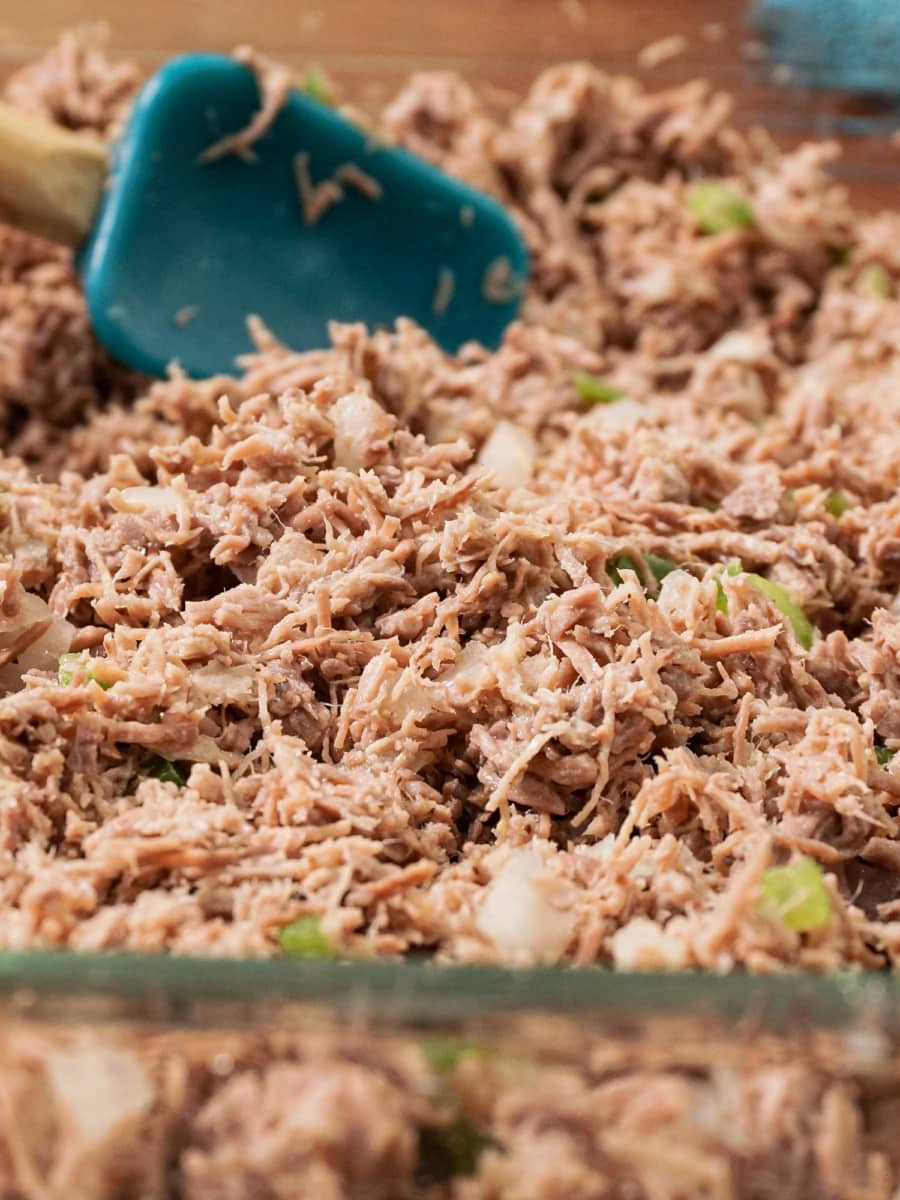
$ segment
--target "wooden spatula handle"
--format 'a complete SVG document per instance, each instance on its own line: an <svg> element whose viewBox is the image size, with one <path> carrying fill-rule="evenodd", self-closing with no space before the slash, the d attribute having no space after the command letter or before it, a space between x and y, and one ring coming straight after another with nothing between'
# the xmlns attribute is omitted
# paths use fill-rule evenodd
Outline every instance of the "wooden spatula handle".
<svg viewBox="0 0 900 1200"><path fill-rule="evenodd" d="M0 102L0 221L73 247L81 243L90 230L106 179L109 154L103 146Z"/></svg>

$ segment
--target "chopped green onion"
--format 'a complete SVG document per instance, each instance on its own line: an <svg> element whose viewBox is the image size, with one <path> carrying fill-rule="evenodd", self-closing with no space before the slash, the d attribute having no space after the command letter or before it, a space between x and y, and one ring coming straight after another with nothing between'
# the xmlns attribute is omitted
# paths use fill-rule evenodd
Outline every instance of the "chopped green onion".
<svg viewBox="0 0 900 1200"><path fill-rule="evenodd" d="M179 769L169 760L157 754L153 754L146 763L146 771L149 776L163 782L173 783L178 787L185 787L186 779Z"/></svg>
<svg viewBox="0 0 900 1200"><path fill-rule="evenodd" d="M321 71L314 69L309 69L306 74L301 85L303 91L322 104L330 105L334 102L327 77Z"/></svg>
<svg viewBox="0 0 900 1200"><path fill-rule="evenodd" d="M612 562L607 564L607 572L613 583L617 586L621 585L623 581L621 571L626 570L634 571L641 579L641 573L634 559L629 554L623 554L616 557Z"/></svg>
<svg viewBox="0 0 900 1200"><path fill-rule="evenodd" d="M757 574L748 572L746 576L752 585L768 597L788 620L798 641L807 650L811 648L815 633L815 628L801 608L782 585ZM732 559L725 567L725 573L734 578L744 572L740 559ZM719 583L721 597L717 594L716 606L720 611L727 612L727 598ZM724 598L725 608L721 607L720 598Z"/></svg>
<svg viewBox="0 0 900 1200"><path fill-rule="evenodd" d="M624 390L612 384L597 376L582 370L576 370L572 376L572 381L581 402L589 406L612 403L622 398L625 394Z"/></svg>
<svg viewBox="0 0 900 1200"><path fill-rule="evenodd" d="M891 279L885 267L879 263L873 263L866 266L860 274L860 281L869 292L880 299L889 299L891 295Z"/></svg>
<svg viewBox="0 0 900 1200"><path fill-rule="evenodd" d="M646 590L655 595L658 591L658 585L665 576L678 568L678 564L656 555L649 553L644 553L643 558L654 580L654 585L651 591L647 586L647 582L644 578L634 558L628 554L618 555L607 567L607 572L614 584L618 586L623 582L621 571L626 570L634 571L642 581Z"/></svg>
<svg viewBox="0 0 900 1200"><path fill-rule="evenodd" d="M727 595L722 584L720 577L715 576L716 592L716 598L715 605L717 610L723 614L727 614L729 610Z"/></svg>
<svg viewBox="0 0 900 1200"><path fill-rule="evenodd" d="M692 184L687 191L686 198L688 210L703 234L715 234L746 228L753 224L754 219L752 210L745 199L736 191L718 180L701 180Z"/></svg>
<svg viewBox="0 0 900 1200"><path fill-rule="evenodd" d="M320 919L317 915L311 914L299 918L285 926L278 932L278 941L285 954L289 957L311 959L331 959L335 957L335 951L322 929Z"/></svg>
<svg viewBox="0 0 900 1200"><path fill-rule="evenodd" d="M652 572L657 581L660 582L670 573L678 569L678 564L672 561L648 552L644 556L645 561Z"/></svg>
<svg viewBox="0 0 900 1200"><path fill-rule="evenodd" d="M831 916L831 904L829 894L824 882L822 868L813 860L805 856L789 866L769 868L763 876L761 886L765 909L778 919L785 928L798 932L810 932L826 926Z"/></svg>
<svg viewBox="0 0 900 1200"><path fill-rule="evenodd" d="M883 745L875 745L874 752L877 763L881 766L885 766L889 764L897 753L897 750Z"/></svg>
<svg viewBox="0 0 900 1200"><path fill-rule="evenodd" d="M108 690L113 683L97 679L89 666L91 661L90 657L81 652L71 652L60 655L59 661L57 679L59 686L71 687L76 674L84 670L84 684L95 682L104 690Z"/></svg>
<svg viewBox="0 0 900 1200"><path fill-rule="evenodd" d="M60 656L58 668L58 684L61 686L71 686L75 672L81 667L84 661L84 656L80 653L65 653Z"/></svg>
<svg viewBox="0 0 900 1200"><path fill-rule="evenodd" d="M731 577L735 577L743 572L743 566L740 559L734 558L723 564L715 579L717 592L716 601L716 607L718 611L728 614L729 608L727 595L721 582L721 575L724 573Z"/></svg>
<svg viewBox="0 0 900 1200"><path fill-rule="evenodd" d="M840 518L850 507L850 503L845 494L841 489L828 491L824 503L827 511L836 518Z"/></svg>
<svg viewBox="0 0 900 1200"><path fill-rule="evenodd" d="M802 609L783 586L756 573L747 573L747 579L760 591L770 599L788 620L799 643L808 651L811 647L814 639L815 629Z"/></svg>
<svg viewBox="0 0 900 1200"><path fill-rule="evenodd" d="M443 1074L451 1073L461 1061L467 1057L485 1054L486 1048L483 1043L459 1037L445 1037L426 1040L421 1046L426 1059L435 1070Z"/></svg>

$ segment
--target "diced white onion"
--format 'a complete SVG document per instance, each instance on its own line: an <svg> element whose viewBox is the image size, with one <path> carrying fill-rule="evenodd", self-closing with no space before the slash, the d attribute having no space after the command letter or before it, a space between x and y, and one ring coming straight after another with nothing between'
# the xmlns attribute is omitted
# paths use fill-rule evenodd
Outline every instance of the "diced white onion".
<svg viewBox="0 0 900 1200"><path fill-rule="evenodd" d="M669 299L678 292L678 284L675 272L669 263L661 263L645 271L629 282L627 290L631 295L637 296L650 303L660 303Z"/></svg>
<svg viewBox="0 0 900 1200"><path fill-rule="evenodd" d="M241 762L242 756L233 751L227 751L221 748L211 736L200 734L189 747L177 751L173 756L183 761L215 764L223 760L227 765L236 766Z"/></svg>
<svg viewBox="0 0 900 1200"><path fill-rule="evenodd" d="M455 663L442 674L441 681L447 685L449 699L455 704L467 703L479 692L490 685L493 675L488 659L489 649L484 643L472 641L464 646Z"/></svg>
<svg viewBox="0 0 900 1200"><path fill-rule="evenodd" d="M396 721L401 722L411 714L415 714L418 719L424 719L431 711L438 696L437 689L429 688L409 679L395 691L390 694L387 700L387 706Z"/></svg>
<svg viewBox="0 0 900 1200"><path fill-rule="evenodd" d="M733 331L724 335L710 349L706 357L720 361L729 361L753 365L768 356L772 349L770 340L765 334L742 331Z"/></svg>
<svg viewBox="0 0 900 1200"><path fill-rule="evenodd" d="M695 614L699 611L698 598L702 584L687 571L678 569L663 577L657 602L661 611L676 631L684 632L690 629L696 619Z"/></svg>
<svg viewBox="0 0 900 1200"><path fill-rule="evenodd" d="M388 438L393 429L393 423L389 415L370 397L364 392L356 390L338 399L331 407L329 415L334 427L334 460L336 466L355 471L371 466L378 458L377 445Z"/></svg>
<svg viewBox="0 0 900 1200"><path fill-rule="evenodd" d="M662 971L678 969L684 966L686 961L686 947L648 917L635 917L612 936L611 943L614 965L620 971Z"/></svg>
<svg viewBox="0 0 900 1200"><path fill-rule="evenodd" d="M647 420L648 413L647 405L626 397L612 403L594 406L584 419L599 429L629 430Z"/></svg>
<svg viewBox="0 0 900 1200"><path fill-rule="evenodd" d="M509 421L501 419L480 450L478 460L481 467L492 472L496 483L510 489L523 486L530 478L537 455L537 448L533 437L525 430Z"/></svg>
<svg viewBox="0 0 900 1200"><path fill-rule="evenodd" d="M254 693L254 674L252 666L248 664L224 668L213 665L196 670L191 674L190 684L192 693L201 703L216 704L238 703L252 697Z"/></svg>
<svg viewBox="0 0 900 1200"><path fill-rule="evenodd" d="M24 648L15 660L0 668L0 688L11 690L19 687L23 673L34 670L57 670L59 656L69 651L75 632L74 627L64 619L53 614L44 600L40 597L22 590L19 597L19 612L11 626L0 635L0 646L9 645L25 630L49 621L49 626L41 635Z"/></svg>
<svg viewBox="0 0 900 1200"><path fill-rule="evenodd" d="M109 495L110 504L119 511L134 513L152 513L167 517L177 517L183 508L183 498L175 488L164 486L137 485L120 490L112 489Z"/></svg>
<svg viewBox="0 0 900 1200"><path fill-rule="evenodd" d="M504 961L519 965L556 963L564 952L574 931L575 917L571 911L563 911L552 904L542 884L553 883L553 877L537 854L529 848L521 848L512 852L491 883L476 919L477 928L492 942Z"/></svg>
<svg viewBox="0 0 900 1200"><path fill-rule="evenodd" d="M124 1051L95 1044L87 1044L81 1047L55 1051L48 1056L47 1067L51 1087L85 1145L95 1145L106 1139L110 1133L146 1110L154 1098L154 1090L143 1067L133 1055Z"/></svg>

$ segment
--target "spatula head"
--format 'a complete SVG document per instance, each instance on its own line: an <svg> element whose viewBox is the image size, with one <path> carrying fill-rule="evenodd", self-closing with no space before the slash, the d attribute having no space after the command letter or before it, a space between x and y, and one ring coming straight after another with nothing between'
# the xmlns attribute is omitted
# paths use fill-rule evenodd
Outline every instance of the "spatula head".
<svg viewBox="0 0 900 1200"><path fill-rule="evenodd" d="M195 377L234 370L235 356L251 348L246 317L256 313L283 342L300 350L326 345L328 321L364 321L369 327L390 326L399 315L414 318L450 351L472 338L492 347L515 314L528 256L514 223L501 205L401 149L384 145L315 98L295 91L269 131L254 145L251 162L232 155L204 164L199 157L215 140L246 125L260 105L257 84L249 69L221 55L191 55L170 62L144 87L115 155L112 176L94 230L80 260L90 314L99 337L118 359L150 374L161 374L173 359ZM344 164L353 163L381 186L378 200L345 185L344 197L311 226L305 223L293 166L296 154L306 153L313 184L323 181Z"/></svg>

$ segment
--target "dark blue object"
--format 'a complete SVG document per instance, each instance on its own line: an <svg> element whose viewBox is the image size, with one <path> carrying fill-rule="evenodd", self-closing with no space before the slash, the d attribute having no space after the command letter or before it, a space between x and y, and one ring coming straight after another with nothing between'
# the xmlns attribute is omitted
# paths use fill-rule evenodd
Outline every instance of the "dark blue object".
<svg viewBox="0 0 900 1200"><path fill-rule="evenodd" d="M896 0L754 0L754 24L768 44L775 59L793 68L797 82L807 86L845 91L900 97L900 76L896 67L900 59L900 3Z"/></svg>
<svg viewBox="0 0 900 1200"><path fill-rule="evenodd" d="M313 97L295 91L248 161L232 155L203 165L198 156L222 135L244 128L260 105L257 85L249 69L220 55L191 55L170 62L144 87L115 155L112 179L80 263L95 332L117 359L157 376L175 359L194 377L234 370L234 356L251 349L245 318L256 313L283 342L300 350L326 345L328 320L361 321L373 328L405 315L416 319L449 351L471 338L493 347L515 315L528 264L524 243L504 207L405 151L382 144ZM312 182L319 183L343 163L353 162L380 184L384 194L375 201L345 186L345 197L311 227L304 223L292 162L297 152L307 152ZM484 295L485 273L500 260L508 261L514 285L500 303ZM442 278L454 285L445 312L436 312L435 298Z"/></svg>

